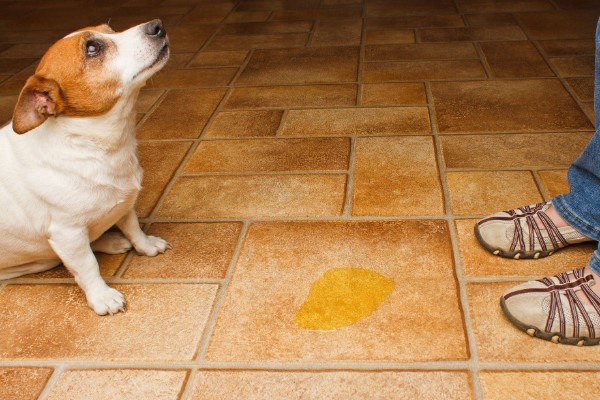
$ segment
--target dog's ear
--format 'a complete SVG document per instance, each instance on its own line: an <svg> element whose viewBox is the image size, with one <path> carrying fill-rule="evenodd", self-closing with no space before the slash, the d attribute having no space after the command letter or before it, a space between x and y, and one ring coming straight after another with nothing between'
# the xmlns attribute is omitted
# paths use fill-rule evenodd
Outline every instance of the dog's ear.
<svg viewBox="0 0 600 400"><path fill-rule="evenodd" d="M63 100L60 87L57 82L51 79L47 79L37 75L33 75L27 81L21 92L14 110L13 119L13 129L16 133L21 134L25 133L39 126L50 116L59 115L63 108Z"/></svg>

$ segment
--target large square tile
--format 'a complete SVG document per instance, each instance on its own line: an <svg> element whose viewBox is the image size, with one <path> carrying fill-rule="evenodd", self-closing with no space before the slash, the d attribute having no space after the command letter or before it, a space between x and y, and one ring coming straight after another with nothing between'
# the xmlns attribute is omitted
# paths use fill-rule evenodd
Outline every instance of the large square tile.
<svg viewBox="0 0 600 400"><path fill-rule="evenodd" d="M544 80L505 80L470 82L432 82L432 91L439 128L442 133L451 132L516 132L555 131L592 129L590 122L558 80L548 79Z"/></svg>
<svg viewBox="0 0 600 400"><path fill-rule="evenodd" d="M217 285L183 284L113 285L124 294L127 302L127 311L110 317L100 317L88 308L83 292L76 285L9 285L0 291L0 323L3 328L3 334L0 338L0 359L7 360L45 359L60 360L155 361L190 360L194 357L199 340L210 312L217 289Z"/></svg>
<svg viewBox="0 0 600 400"><path fill-rule="evenodd" d="M0 397L4 400L34 400L38 399L53 371L51 368L0 367Z"/></svg>
<svg viewBox="0 0 600 400"><path fill-rule="evenodd" d="M246 400L271 399L320 399L324 400L341 399L367 399L375 397L383 399L404 399L437 400L442 398L448 400L471 399L468 373L462 371L450 372L428 371L378 371L374 372L334 371L311 372L307 371L218 371L199 371L194 382L193 400L218 400L228 398L242 398Z"/></svg>
<svg viewBox="0 0 600 400"><path fill-rule="evenodd" d="M424 221L372 222L269 222L252 224L233 275L211 339L206 357L211 361L353 361L357 362L380 361L404 361L465 360L468 356L454 275L448 228L445 221ZM331 268L353 267L371 270L393 280L396 285L394 291L371 315L352 325L336 330L307 330L299 327L294 320L314 281ZM421 297L424 292L428 295L428 307L421 307ZM434 342L427 332L444 331Z"/></svg>
<svg viewBox="0 0 600 400"><path fill-rule="evenodd" d="M359 56L359 47L328 47L326 48L306 48L278 50L256 50L251 57L249 62L235 82L236 85L251 85L255 86L266 85L350 82L356 82Z"/></svg>
<svg viewBox="0 0 600 400"><path fill-rule="evenodd" d="M343 209L346 181L346 175L337 174L317 175L292 175L207 176L192 176L179 178L165 199L158 213L159 217L168 218L243 218L266 217L320 217L340 215Z"/></svg>
<svg viewBox="0 0 600 400"><path fill-rule="evenodd" d="M352 215L385 215L389 216L404 215L442 215L444 211L442 190L437 165L434 143L432 137L395 137L393 138L362 138L357 141L356 147L353 204Z"/></svg>
<svg viewBox="0 0 600 400"><path fill-rule="evenodd" d="M113 369L103 369L101 370L68 370L62 373L47 398L51 400L63 400L67 399L80 400L101 400L108 399L131 400L145 399L150 400L177 400L187 377L187 372L183 370L173 370Z"/></svg>

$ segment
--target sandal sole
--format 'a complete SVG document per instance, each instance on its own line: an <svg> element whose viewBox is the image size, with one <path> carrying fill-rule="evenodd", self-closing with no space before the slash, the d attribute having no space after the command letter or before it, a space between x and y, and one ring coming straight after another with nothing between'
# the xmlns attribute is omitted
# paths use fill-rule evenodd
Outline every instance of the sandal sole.
<svg viewBox="0 0 600 400"><path fill-rule="evenodd" d="M479 230L479 226L475 223L474 232L476 237L482 246L491 253L498 256L505 258L516 259L537 259L544 258L553 254L557 251L563 249L561 248L556 250L550 251L525 252L521 251L513 252L508 252L494 247L485 242L481 235Z"/></svg>
<svg viewBox="0 0 600 400"><path fill-rule="evenodd" d="M504 297L501 297L501 307L506 317L518 328L526 333L530 336L538 338L558 344L557 343L581 347L582 346L594 346L600 344L600 338L590 338L584 337L570 338L556 332L545 332L533 326L525 324L514 317L512 315L507 308Z"/></svg>

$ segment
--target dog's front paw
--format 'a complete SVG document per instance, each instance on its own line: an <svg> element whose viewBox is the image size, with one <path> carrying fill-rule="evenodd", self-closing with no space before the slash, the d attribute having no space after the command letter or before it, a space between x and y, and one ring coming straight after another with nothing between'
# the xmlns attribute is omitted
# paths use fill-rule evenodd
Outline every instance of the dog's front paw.
<svg viewBox="0 0 600 400"><path fill-rule="evenodd" d="M115 314L120 311L125 312L125 300L123 295L118 291L105 285L104 288L97 289L86 293L88 304L98 315Z"/></svg>
<svg viewBox="0 0 600 400"><path fill-rule="evenodd" d="M163 253L168 249L172 248L171 244L161 238L153 236L146 236L144 241L141 243L136 243L134 246L136 250L139 254L152 257Z"/></svg>

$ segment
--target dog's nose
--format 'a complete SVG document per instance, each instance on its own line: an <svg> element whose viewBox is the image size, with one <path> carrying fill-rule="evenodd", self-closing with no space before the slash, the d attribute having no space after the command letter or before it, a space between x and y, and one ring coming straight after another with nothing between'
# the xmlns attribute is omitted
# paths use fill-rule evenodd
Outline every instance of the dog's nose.
<svg viewBox="0 0 600 400"><path fill-rule="evenodd" d="M166 32L160 19L156 19L145 24L144 31L146 35L154 37L158 37L163 38L166 36Z"/></svg>

